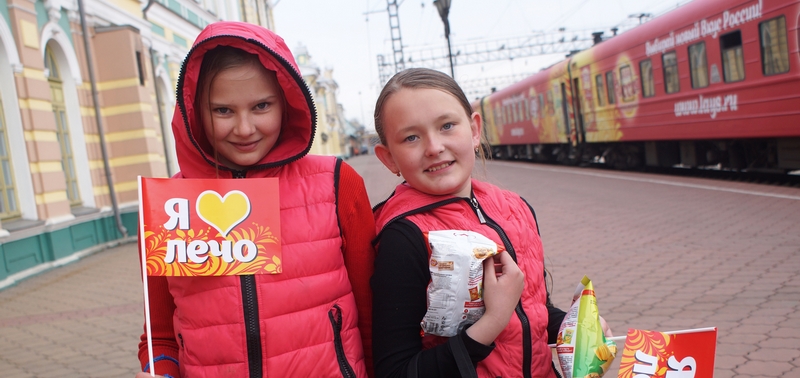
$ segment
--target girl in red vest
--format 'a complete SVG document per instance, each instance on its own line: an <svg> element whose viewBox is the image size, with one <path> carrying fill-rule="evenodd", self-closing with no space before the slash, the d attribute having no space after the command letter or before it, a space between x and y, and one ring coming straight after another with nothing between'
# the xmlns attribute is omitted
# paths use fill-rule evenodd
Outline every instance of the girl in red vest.
<svg viewBox="0 0 800 378"><path fill-rule="evenodd" d="M214 277L148 277L154 364L149 366L147 335L142 335L138 354L143 370L137 377L148 377L152 371L164 377L367 377L367 365L362 344L369 349L370 309L369 277L373 268L371 239L375 238L370 206L362 178L339 158L307 155L314 139L317 116L312 96L284 40L265 28L247 23L219 22L204 28L185 59L177 86L177 102L172 124L181 172L174 177L236 179L271 177L279 178L282 266L281 274Z"/></svg>
<svg viewBox="0 0 800 378"><path fill-rule="evenodd" d="M373 351L376 377L553 377L557 375L548 343L554 343L564 312L554 307L550 302L546 287L542 244L533 210L519 195L471 178L476 159L480 152L482 117L473 111L465 95L454 80L445 74L430 69L408 69L397 74L386 84L378 98L375 111L375 127L381 142L375 148L376 155L389 170L405 180L387 200L375 207L378 247L374 274L371 281L373 292ZM424 232L450 229L476 231L493 240L507 251L484 261L484 290L485 312L481 318L450 339L422 334L420 324L427 310L427 287L431 279Z"/></svg>

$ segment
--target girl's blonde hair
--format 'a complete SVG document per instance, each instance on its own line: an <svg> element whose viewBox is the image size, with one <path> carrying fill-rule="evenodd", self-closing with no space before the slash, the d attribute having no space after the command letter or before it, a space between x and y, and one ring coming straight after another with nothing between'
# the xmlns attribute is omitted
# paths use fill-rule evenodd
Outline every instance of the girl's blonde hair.
<svg viewBox="0 0 800 378"><path fill-rule="evenodd" d="M382 111L385 104L392 95L405 88L412 89L435 89L443 91L450 94L458 100L468 118L470 118L473 112L471 105L464 92L454 79L443 73L435 70L424 68L411 68L402 71L394 75L383 88L376 102L374 116L375 130L379 137L381 144L387 145L384 127L382 119ZM484 148L479 148L476 152L483 162L485 160ZM481 134L481 146L485 145L485 138Z"/></svg>

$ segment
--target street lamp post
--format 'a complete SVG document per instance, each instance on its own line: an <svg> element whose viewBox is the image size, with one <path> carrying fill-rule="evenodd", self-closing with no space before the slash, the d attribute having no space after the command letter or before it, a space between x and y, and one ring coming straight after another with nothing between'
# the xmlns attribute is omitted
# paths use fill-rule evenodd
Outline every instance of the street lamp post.
<svg viewBox="0 0 800 378"><path fill-rule="evenodd" d="M455 78L454 73L454 68L451 45L450 40L450 30L448 18L451 1L449 0L434 0L433 3L436 7L441 18L444 24L445 30L445 38L447 39L448 49L448 55L451 73L451 77Z"/></svg>

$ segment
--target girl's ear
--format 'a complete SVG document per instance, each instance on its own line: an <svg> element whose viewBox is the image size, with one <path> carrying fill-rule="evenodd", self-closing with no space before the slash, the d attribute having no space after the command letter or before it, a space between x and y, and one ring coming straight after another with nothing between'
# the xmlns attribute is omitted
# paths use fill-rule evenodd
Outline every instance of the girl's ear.
<svg viewBox="0 0 800 378"><path fill-rule="evenodd" d="M398 174L399 170L396 165L391 153L385 145L381 144L377 144L374 149L375 153L378 158L393 174Z"/></svg>
<svg viewBox="0 0 800 378"><path fill-rule="evenodd" d="M481 115L477 112L473 112L471 116L470 125L472 133L473 147L479 147L481 142L482 130L482 120Z"/></svg>

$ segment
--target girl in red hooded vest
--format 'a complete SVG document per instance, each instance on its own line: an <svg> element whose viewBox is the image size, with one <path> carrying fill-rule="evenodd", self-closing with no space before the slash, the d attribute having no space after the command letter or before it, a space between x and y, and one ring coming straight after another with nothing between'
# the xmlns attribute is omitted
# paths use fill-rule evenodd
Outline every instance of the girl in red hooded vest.
<svg viewBox="0 0 800 378"><path fill-rule="evenodd" d="M270 177L279 178L282 263L282 274L215 277L148 277L154 366L149 366L147 335L143 333L138 349L144 378L152 373L173 377L366 377L367 373L363 344L369 350L370 296L368 282L373 266L371 239L375 237L370 206L362 178L338 158L307 155L314 138L317 116L311 94L282 38L261 27L239 22L218 22L203 29L184 61L177 89L177 104L172 123L180 169L175 178L203 178L240 179Z"/></svg>
<svg viewBox="0 0 800 378"><path fill-rule="evenodd" d="M469 101L454 80L445 74L430 69L408 69L397 74L386 84L378 98L375 113L375 126L381 142L374 148L377 156L388 169L405 180L388 199L374 208L378 235L375 271L371 281L373 292L373 351L376 377L556 377L549 343L554 343L564 312L551 305L545 283L543 250L533 209L519 195L471 178L476 158L480 153L482 120L480 115L472 111ZM420 324L427 310L427 288L431 278L424 232L450 229L476 231L494 241L506 251L484 261L484 291L485 313L479 320L448 339L422 334Z"/></svg>

